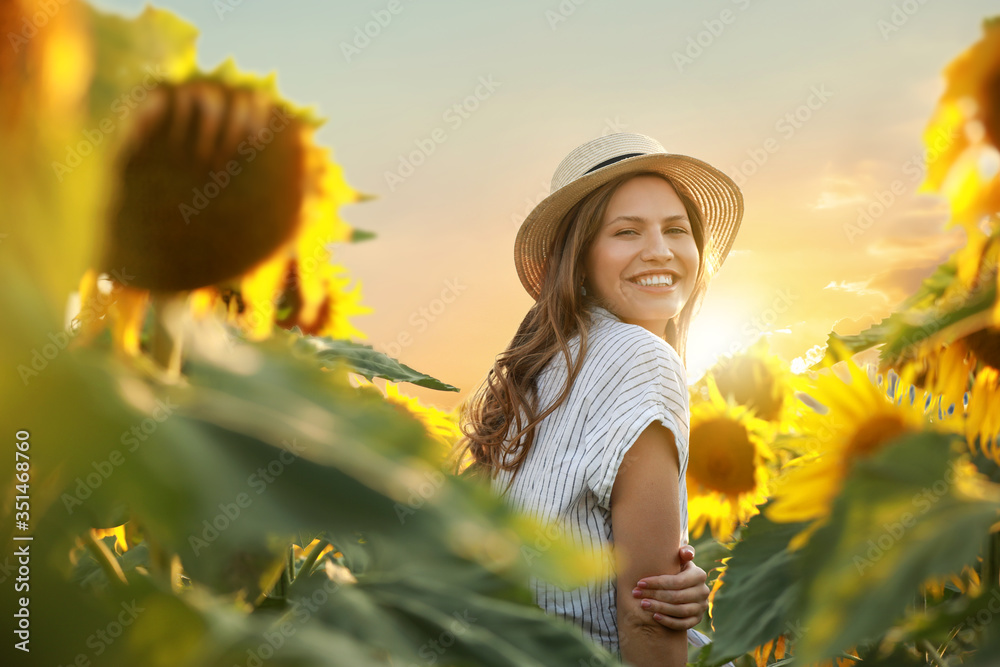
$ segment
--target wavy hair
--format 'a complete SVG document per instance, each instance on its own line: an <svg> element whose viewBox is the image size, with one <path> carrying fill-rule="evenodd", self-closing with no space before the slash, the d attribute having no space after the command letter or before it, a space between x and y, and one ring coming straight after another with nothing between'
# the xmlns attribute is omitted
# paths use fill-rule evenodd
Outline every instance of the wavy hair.
<svg viewBox="0 0 1000 667"><path fill-rule="evenodd" d="M630 179L645 175L659 176L673 187L685 207L699 253L698 270L692 294L678 314L667 323L663 336L686 364L686 344L691 320L700 308L709 280L703 215L694 200L670 178L657 172L644 171L624 174L596 188L577 203L561 220L548 251L543 281L537 301L528 311L506 349L496 357L493 365L475 392L459 405L459 423L462 435L452 452L451 463L454 473L477 480L493 479L499 470L511 470L510 484L533 444L537 425L567 399L587 352L587 322L594 305L599 305L614 313L612 306L593 294L581 295L579 289L584 275L583 262L601 227L610 200L617 190ZM568 370L565 387L553 404L538 413L536 378L558 353L563 353ZM578 331L580 335L580 352L573 364L568 342Z"/></svg>

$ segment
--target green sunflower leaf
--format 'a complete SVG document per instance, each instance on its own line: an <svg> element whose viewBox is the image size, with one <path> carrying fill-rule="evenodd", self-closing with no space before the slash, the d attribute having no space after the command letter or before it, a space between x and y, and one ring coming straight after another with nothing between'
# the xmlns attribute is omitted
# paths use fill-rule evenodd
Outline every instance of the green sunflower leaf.
<svg viewBox="0 0 1000 667"><path fill-rule="evenodd" d="M461 391L459 388L418 371L381 352L376 351L370 346L346 340L335 339L327 337L302 337L294 344L298 351L313 355L320 361L323 368L333 370L340 365L370 380L375 376L394 382L406 382L432 389L444 391Z"/></svg>
<svg viewBox="0 0 1000 667"><path fill-rule="evenodd" d="M932 578L959 572L965 565L974 564L982 544L1000 509L1000 494L984 492L974 499L960 492L951 451L952 435L927 432L900 438L867 459L857 461L833 507L829 522L814 534L803 552L804 633L795 651L804 663L815 662L868 640L875 640L900 620L922 584Z"/></svg>
<svg viewBox="0 0 1000 667"><path fill-rule="evenodd" d="M797 574L799 556L787 548L791 539L806 527L807 523L777 523L768 519L763 511L751 519L743 532L741 541L735 545L723 576L723 582L714 599L712 620L715 630L711 664L719 664L753 650L758 646L784 633L794 638L799 634L794 614L800 586Z"/></svg>

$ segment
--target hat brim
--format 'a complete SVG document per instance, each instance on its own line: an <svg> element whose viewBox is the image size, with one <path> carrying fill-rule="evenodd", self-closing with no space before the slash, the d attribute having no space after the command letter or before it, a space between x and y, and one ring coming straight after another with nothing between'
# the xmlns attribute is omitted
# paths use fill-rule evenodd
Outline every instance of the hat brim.
<svg viewBox="0 0 1000 667"><path fill-rule="evenodd" d="M700 160L688 156L662 153L654 153L624 159L578 178L543 199L529 214L519 228L514 246L515 264L519 279L526 290L536 301L539 297L550 243L562 218L584 197L596 188L621 175L632 172L651 171L666 175L688 194L698 205L705 222L706 266L713 274L721 267L730 250L741 223L743 212L743 196L735 182L716 168Z"/></svg>

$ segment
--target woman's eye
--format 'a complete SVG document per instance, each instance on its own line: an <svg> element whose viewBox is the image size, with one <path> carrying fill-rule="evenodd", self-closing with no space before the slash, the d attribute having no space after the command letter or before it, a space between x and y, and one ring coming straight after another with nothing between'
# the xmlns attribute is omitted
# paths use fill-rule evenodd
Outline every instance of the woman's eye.
<svg viewBox="0 0 1000 667"><path fill-rule="evenodd" d="M680 227L672 227L665 230L669 233L679 233L684 234L688 233L687 229ZM616 233L615 236L617 236L629 233L632 234L636 234L635 230L628 229L624 229Z"/></svg>

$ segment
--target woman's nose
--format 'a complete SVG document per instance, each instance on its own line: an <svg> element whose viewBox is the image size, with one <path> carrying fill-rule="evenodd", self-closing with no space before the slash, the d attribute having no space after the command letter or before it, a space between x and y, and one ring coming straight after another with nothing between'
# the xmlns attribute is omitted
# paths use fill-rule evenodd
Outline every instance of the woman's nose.
<svg viewBox="0 0 1000 667"><path fill-rule="evenodd" d="M647 236L647 240L644 244L643 253L644 259L665 258L673 258L673 249L669 238L662 234L653 234Z"/></svg>

